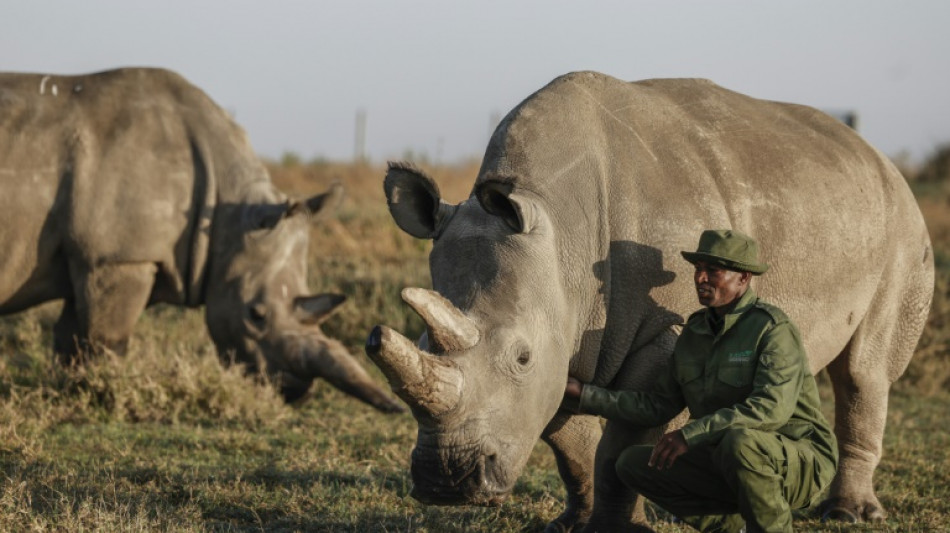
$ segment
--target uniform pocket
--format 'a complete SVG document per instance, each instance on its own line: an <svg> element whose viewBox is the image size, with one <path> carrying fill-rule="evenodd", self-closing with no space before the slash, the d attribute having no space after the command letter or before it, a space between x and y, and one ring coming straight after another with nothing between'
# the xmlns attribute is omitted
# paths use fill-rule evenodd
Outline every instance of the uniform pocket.
<svg viewBox="0 0 950 533"><path fill-rule="evenodd" d="M700 364L681 364L676 367L680 385L685 385L702 377L704 373L704 365Z"/></svg>
<svg viewBox="0 0 950 533"><path fill-rule="evenodd" d="M704 380L702 379L705 371L705 366L702 363L698 364L681 364L677 365L677 370L679 385L685 398L702 398L704 390Z"/></svg>
<svg viewBox="0 0 950 533"><path fill-rule="evenodd" d="M718 380L730 386L738 388L744 388L752 385L754 374L754 367L751 365L723 366L719 368L717 375Z"/></svg>

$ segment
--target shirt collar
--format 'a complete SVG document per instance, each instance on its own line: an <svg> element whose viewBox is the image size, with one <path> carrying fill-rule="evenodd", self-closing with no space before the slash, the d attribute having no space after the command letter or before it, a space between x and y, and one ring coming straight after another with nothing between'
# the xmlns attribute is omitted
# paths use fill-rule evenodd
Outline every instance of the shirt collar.
<svg viewBox="0 0 950 533"><path fill-rule="evenodd" d="M740 298L732 309L723 318L724 322L721 330L718 335L722 335L734 325L741 315L747 311L754 305L758 298L751 286ZM711 325L715 318L715 311L711 308L705 308L703 311L702 320L695 321L692 327L695 332L713 336L717 335Z"/></svg>

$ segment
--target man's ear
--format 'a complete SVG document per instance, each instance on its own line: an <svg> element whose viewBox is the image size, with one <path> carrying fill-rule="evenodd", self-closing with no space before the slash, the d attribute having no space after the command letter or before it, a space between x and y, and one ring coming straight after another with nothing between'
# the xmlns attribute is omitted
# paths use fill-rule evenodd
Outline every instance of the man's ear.
<svg viewBox="0 0 950 533"><path fill-rule="evenodd" d="M406 163L390 162L384 182L384 189L390 213L398 226L412 236L424 239L437 238L441 232L443 224L457 208L442 201L437 185L432 179L410 164Z"/></svg>
<svg viewBox="0 0 950 533"><path fill-rule="evenodd" d="M346 296L341 294L325 293L312 296L298 297L294 299L294 309L293 313L297 320L304 324L318 324L324 320L341 304L346 300Z"/></svg>
<svg viewBox="0 0 950 533"><path fill-rule="evenodd" d="M529 233L535 225L535 216L534 205L513 190L513 185L507 182L490 180L481 183L476 187L475 194L480 204L485 211L502 219L515 233Z"/></svg>

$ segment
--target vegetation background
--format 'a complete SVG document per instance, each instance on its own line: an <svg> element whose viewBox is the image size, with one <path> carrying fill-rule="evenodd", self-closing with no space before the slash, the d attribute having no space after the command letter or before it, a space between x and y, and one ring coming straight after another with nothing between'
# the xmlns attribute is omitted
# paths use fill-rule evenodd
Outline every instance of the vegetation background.
<svg viewBox="0 0 950 533"><path fill-rule="evenodd" d="M550 451L539 443L510 500L496 508L426 507L410 498L409 458L416 427L411 415L385 416L317 381L308 400L296 406L285 406L269 386L220 365L204 327L202 311L159 306L146 312L137 326L130 353L124 358L106 357L80 369L63 369L51 359L50 337L59 305L53 303L0 321L0 531L210 531L495 532L538 531L562 510L564 493ZM950 147L945 147L921 168L904 168L927 219L935 247L938 272L933 310L914 360L892 392L884 456L874 484L890 516L884 524L851 526L819 523L809 512L798 515L795 528L804 531L925 531L950 529L950 434L946 430L950 382ZM268 164L275 182L288 193L301 196L324 189L331 181L341 180L349 193L336 218L312 230L310 285L315 292L336 291L350 296L348 303L323 326L328 335L341 339L377 378L383 378L361 351L366 333L379 322L414 336L422 332L422 323L398 297L404 286L428 286L427 244L403 234L390 219L380 185L385 171L380 165L305 161L290 153L281 161ZM477 171L477 161L449 166L422 165L439 183L444 197L453 202L466 198ZM649 511L659 531L686 531L652 506ZM823 398L829 417L832 411L830 386L821 374Z"/></svg>

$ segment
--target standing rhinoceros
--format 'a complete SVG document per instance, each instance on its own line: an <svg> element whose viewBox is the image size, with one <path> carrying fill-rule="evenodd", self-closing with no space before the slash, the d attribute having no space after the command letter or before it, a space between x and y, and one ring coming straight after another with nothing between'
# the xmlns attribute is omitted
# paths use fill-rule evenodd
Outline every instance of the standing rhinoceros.
<svg viewBox="0 0 950 533"><path fill-rule="evenodd" d="M412 458L413 496L429 504L494 503L509 494L539 436L552 447L567 490L567 510L549 527L556 531L589 522L588 530L621 531L638 519L637 498L614 476L613 461L626 444L654 439L661 431L609 422L602 436L598 419L559 410L567 376L613 388L646 390L667 362L683 316L698 308L690 267L678 251L692 250L703 228L738 228L757 239L772 270L756 282L759 294L785 309L801 328L813 371L828 368L836 396L836 431L841 453L840 469L824 507L827 517L874 519L884 516L871 482L881 454L889 387L906 368L927 316L933 292L933 261L929 237L913 196L893 165L846 126L811 108L750 98L703 80L673 79L627 83L598 73L580 72L558 78L510 111L492 136L470 198L457 206L442 201L435 183L408 165L391 165L384 186L395 223L414 237L434 239L430 263L434 291L407 288L402 296L428 323L418 347L391 329L377 326L367 340L367 351L411 408L420 428Z"/></svg>
<svg viewBox="0 0 950 533"><path fill-rule="evenodd" d="M344 299L337 294L307 295L307 253L310 221L334 208L342 192L340 187L305 201L293 202L275 188L242 131L208 96L171 71L149 69L125 69L80 76L0 73L0 314L13 313L52 299L66 300L54 330L54 348L69 362L79 353L104 347L123 351L137 318L146 306L160 302L191 307L206 305L206 323L224 361L236 360L254 369L260 360L279 382L288 401L302 395L317 376L384 411L400 411L400 404L379 389L341 344L322 335L317 322Z"/></svg>

